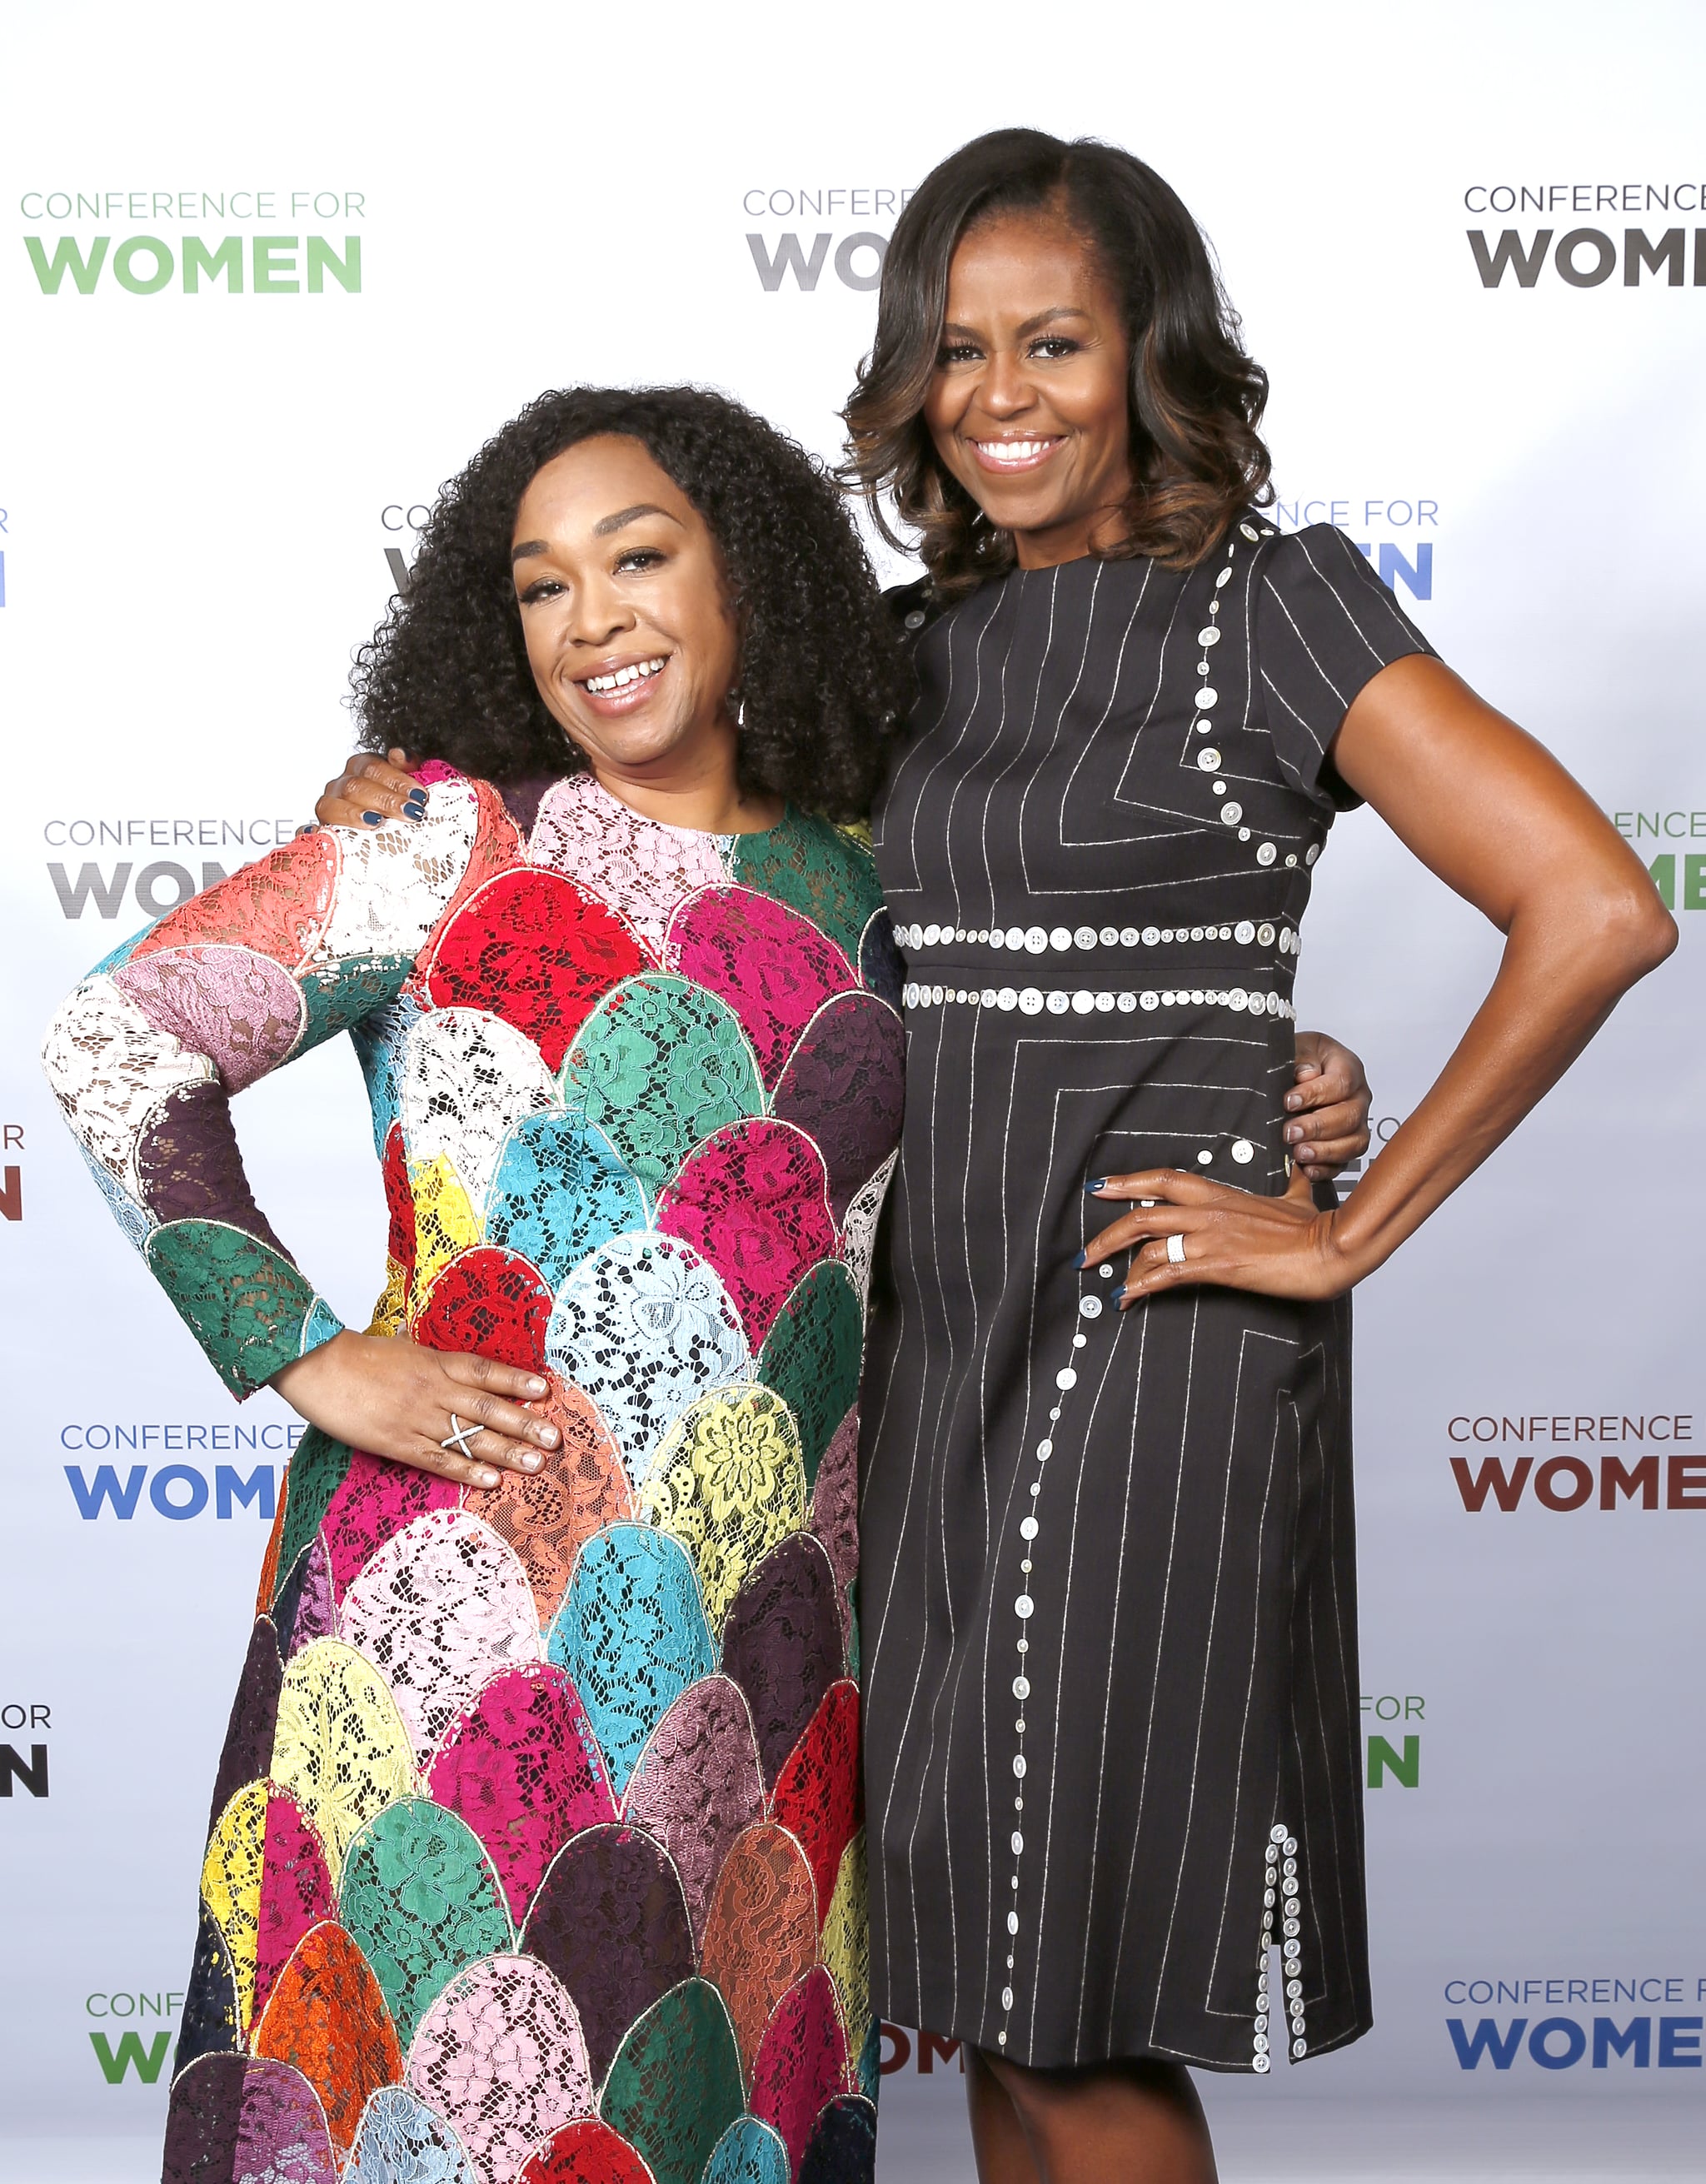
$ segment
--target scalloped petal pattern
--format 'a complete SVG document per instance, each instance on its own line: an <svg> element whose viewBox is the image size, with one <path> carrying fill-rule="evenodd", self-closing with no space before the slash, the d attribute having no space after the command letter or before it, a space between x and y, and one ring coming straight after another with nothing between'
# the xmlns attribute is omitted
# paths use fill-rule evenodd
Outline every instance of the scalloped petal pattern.
<svg viewBox="0 0 1706 2184"><path fill-rule="evenodd" d="M508 2184L536 2147L568 2121L590 2112L594 2103L584 2043L572 2003L549 1970L532 1957L499 1954L469 1965L438 1997L418 2029L409 2051L406 2083L451 2124L483 2184Z"/></svg>
<svg viewBox="0 0 1706 2184"><path fill-rule="evenodd" d="M680 1875L696 1942L703 1942L714 1888L733 1842L765 1814L765 1787L749 1709L739 1687L721 1674L703 1678L677 1697L654 1731L629 1782L623 1813L666 1843Z"/></svg>
<svg viewBox="0 0 1706 2184"><path fill-rule="evenodd" d="M432 1510L385 1543L352 1584L343 1604L342 1635L382 1671L422 1764L444 1730L489 1678L506 1669L539 1658L542 1649L531 1587L516 1555L486 1525L462 1507Z"/></svg>
<svg viewBox="0 0 1706 2184"><path fill-rule="evenodd" d="M836 1239L825 1193L826 1178L820 1154L807 1136L790 1127L761 1118L744 1122L716 1134L695 1151L658 1198L657 1227L688 1243L717 1273L739 1312L749 1342L757 1350L794 1286L818 1261L833 1252Z"/></svg>
<svg viewBox="0 0 1706 2184"><path fill-rule="evenodd" d="M498 1871L514 1923L521 1925L551 1858L572 1834L615 1818L616 1806L605 1776L601 1754L573 1683L560 1667L541 1664L520 1667L493 1680L448 1733L428 1771L428 1786L436 1802L460 1815L484 1844Z"/></svg>
<svg viewBox="0 0 1706 2184"><path fill-rule="evenodd" d="M583 1390L614 1433L629 1482L642 1485L672 1420L708 1388L746 1376L751 1358L739 1317L719 1276L691 1247L672 1237L642 1231L612 1239L573 1273L555 1300L546 1343L549 1366Z"/></svg>

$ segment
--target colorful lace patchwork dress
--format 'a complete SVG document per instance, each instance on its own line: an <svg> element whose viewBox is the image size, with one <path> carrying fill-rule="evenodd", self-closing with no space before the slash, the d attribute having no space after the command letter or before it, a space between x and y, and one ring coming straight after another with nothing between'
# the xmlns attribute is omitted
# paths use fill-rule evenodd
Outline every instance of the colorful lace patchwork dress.
<svg viewBox="0 0 1706 2184"><path fill-rule="evenodd" d="M389 1280L373 1327L546 1373L563 1447L539 1474L475 1492L307 1434L290 1468L213 1797L198 1945L167 2131L169 2184L790 2184L871 2176L878 2045L868 2000L855 1608L856 1401L869 1256L900 1122L902 1065L896 960L869 855L831 827L792 811L768 833L712 838L641 818L580 774L549 788L525 838L493 788L438 767L422 826L310 833L173 912L98 968L60 1011L45 1050L53 1084L114 1212L236 1395L339 1330L248 1192L227 1112L230 1095L339 1030L353 1032L365 1068L391 1215Z"/></svg>

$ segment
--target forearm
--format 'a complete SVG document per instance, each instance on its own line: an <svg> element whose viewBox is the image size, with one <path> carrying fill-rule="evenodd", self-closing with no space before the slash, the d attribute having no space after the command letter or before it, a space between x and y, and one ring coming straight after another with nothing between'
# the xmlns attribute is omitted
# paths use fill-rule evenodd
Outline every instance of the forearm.
<svg viewBox="0 0 1706 2184"><path fill-rule="evenodd" d="M1432 1088L1398 1129L1334 1222L1334 1243L1354 1282L1380 1265L1514 1129L1586 1046L1625 991L1667 954L1675 929L1653 917L1638 898L1591 905L1562 889L1521 909L1513 922L1495 982Z"/></svg>

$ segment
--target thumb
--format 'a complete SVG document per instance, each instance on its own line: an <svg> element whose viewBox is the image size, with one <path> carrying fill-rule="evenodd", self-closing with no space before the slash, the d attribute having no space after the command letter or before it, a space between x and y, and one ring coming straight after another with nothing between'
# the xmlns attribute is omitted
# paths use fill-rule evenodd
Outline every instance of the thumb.
<svg viewBox="0 0 1706 2184"><path fill-rule="evenodd" d="M1313 1185L1309 1173L1294 1157L1291 1163L1291 1173L1285 1196L1288 1199L1312 1205Z"/></svg>

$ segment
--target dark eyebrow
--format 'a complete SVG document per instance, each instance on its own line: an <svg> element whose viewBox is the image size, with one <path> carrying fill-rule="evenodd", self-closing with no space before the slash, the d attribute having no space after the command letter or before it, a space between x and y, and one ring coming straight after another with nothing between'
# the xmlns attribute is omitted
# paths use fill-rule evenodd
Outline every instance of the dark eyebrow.
<svg viewBox="0 0 1706 2184"><path fill-rule="evenodd" d="M1087 318L1090 315L1080 306L1056 306L1039 313L1023 322L1016 331L1021 339L1049 324L1065 318ZM964 337L975 342L983 338L975 330L949 321L942 328L942 338Z"/></svg>
<svg viewBox="0 0 1706 2184"><path fill-rule="evenodd" d="M608 536L643 516L660 515L679 525L679 521L666 510L652 504L637 504L601 519L593 528L596 537Z"/></svg>
<svg viewBox="0 0 1706 2184"><path fill-rule="evenodd" d="M680 526L680 521L668 511L651 504L637 504L601 519L594 527L594 535L600 538L609 536L644 516L659 515ZM511 564L523 558L538 556L550 552L549 543L542 540L532 540L518 543L512 548Z"/></svg>

